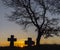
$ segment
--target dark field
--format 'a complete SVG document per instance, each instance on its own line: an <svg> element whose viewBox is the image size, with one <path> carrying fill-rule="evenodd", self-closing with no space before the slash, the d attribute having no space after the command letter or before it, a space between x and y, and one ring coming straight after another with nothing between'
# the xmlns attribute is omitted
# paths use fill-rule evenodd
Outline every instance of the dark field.
<svg viewBox="0 0 60 50"><path fill-rule="evenodd" d="M42 45L38 46L26 47L22 48L18 47L0 47L0 50L60 50L60 45Z"/></svg>

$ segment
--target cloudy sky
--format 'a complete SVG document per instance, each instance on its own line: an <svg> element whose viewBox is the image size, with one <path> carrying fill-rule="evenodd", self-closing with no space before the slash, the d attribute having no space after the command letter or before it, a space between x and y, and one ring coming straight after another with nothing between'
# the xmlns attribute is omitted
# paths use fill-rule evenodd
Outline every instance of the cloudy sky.
<svg viewBox="0 0 60 50"><path fill-rule="evenodd" d="M28 37L32 37L35 41L37 34L36 32L34 32L34 29L31 27L27 31L25 30L23 30L22 27L15 23L13 22L8 21L6 17L6 14L11 14L11 11L14 9L10 8L4 6L0 0L0 42L1 42L0 47L1 45L4 45L3 42L7 42L7 38L10 37L10 35L14 35L17 38L18 41L22 39L27 39ZM48 43L57 43L57 44L60 44L60 40L59 37L53 37L53 38L49 38L47 39L48 40ZM47 41L46 40L42 38L42 42L47 43ZM56 41L59 40L59 41ZM55 38L53 39L53 38ZM50 39L50 40L49 39ZM44 41L45 41L45 42Z"/></svg>
<svg viewBox="0 0 60 50"><path fill-rule="evenodd" d="M34 31L34 28L33 30L31 26L28 30L23 30L23 28L17 24L13 22L8 21L6 17L7 14L11 14L11 11L14 9L6 7L2 4L1 0L0 1L0 41L1 43L8 40L6 39L11 36L9 35L14 35L17 39L18 40L25 39L29 37L33 37L31 38L35 39L37 35Z"/></svg>

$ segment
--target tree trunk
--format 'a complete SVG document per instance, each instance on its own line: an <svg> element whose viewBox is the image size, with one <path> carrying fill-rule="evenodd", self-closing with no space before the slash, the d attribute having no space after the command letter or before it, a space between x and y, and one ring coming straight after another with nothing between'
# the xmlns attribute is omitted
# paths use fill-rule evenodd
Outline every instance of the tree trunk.
<svg viewBox="0 0 60 50"><path fill-rule="evenodd" d="M41 35L42 37L42 32L39 30L38 29L38 33L36 41L36 45L39 46L40 45Z"/></svg>

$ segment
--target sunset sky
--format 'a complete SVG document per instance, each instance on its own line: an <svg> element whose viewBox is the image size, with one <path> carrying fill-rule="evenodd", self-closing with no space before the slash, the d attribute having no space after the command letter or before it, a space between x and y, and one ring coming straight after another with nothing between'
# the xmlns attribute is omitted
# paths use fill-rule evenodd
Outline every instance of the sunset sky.
<svg viewBox="0 0 60 50"><path fill-rule="evenodd" d="M15 38L17 38L17 42L15 42L15 45L18 46L25 45L23 44L25 40L27 40L28 37L30 37L35 41L37 36L37 32L34 31L34 27L31 27L26 30L23 30L22 27L17 24L13 22L8 21L6 17L6 14L9 14L10 15L12 10L14 10L12 8L8 8L3 5L1 1L0 2L0 46L5 46L9 45L9 42L6 40L11 36L9 35L14 35ZM60 44L60 37L55 37L57 36L53 37L54 38L51 37L47 39L44 39L42 36L41 40L41 44L48 44L46 43L51 44Z"/></svg>

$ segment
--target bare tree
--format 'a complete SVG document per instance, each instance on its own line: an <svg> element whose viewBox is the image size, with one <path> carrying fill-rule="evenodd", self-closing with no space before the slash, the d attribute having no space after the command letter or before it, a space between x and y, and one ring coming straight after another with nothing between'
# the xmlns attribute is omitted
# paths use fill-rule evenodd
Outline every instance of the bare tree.
<svg viewBox="0 0 60 50"><path fill-rule="evenodd" d="M40 44L40 40L42 35L46 35L46 38L50 36L52 37L52 34L54 34L58 36L58 31L60 30L59 25L59 18L52 17L52 18L47 16L47 14L51 13L55 14L59 14L60 12L60 0L3 0L4 4L10 7L14 8L15 11L11 13L13 14L10 16L8 16L8 19L11 21L13 21L20 25L24 25L25 27L25 28L29 25L31 24L32 25L36 27L36 30L38 33L36 40L36 45L39 45Z"/></svg>

